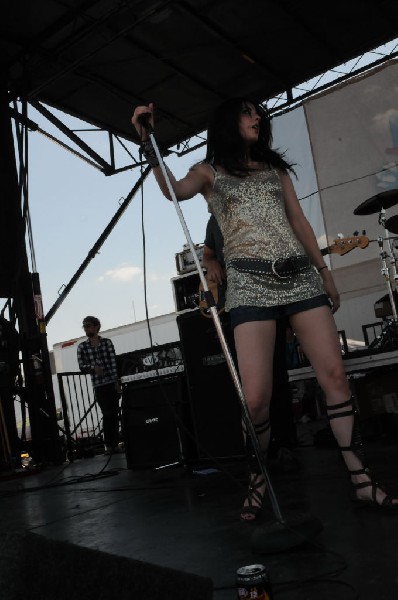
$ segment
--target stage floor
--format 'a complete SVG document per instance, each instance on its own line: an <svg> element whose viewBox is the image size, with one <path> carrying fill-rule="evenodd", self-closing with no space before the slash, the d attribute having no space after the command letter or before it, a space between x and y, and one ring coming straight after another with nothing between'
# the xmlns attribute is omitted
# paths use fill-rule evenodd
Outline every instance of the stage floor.
<svg viewBox="0 0 398 600"><path fill-rule="evenodd" d="M354 506L351 484L335 447L313 445L313 434L324 426L320 421L298 426L300 445L295 451L300 467L290 472L284 472L275 458L270 464L269 469L283 515L293 524L297 515L309 514L320 520L324 529L310 541L289 550L264 554L256 548L259 533L273 514L269 502L263 519L257 524L241 523L238 518L240 505L246 491L246 466L242 460L202 463L186 469L182 465L156 470L128 470L124 454L83 459L61 466L50 466L36 472L0 479L1 534L33 532L49 538L210 578L213 582L213 600L232 600L236 598L235 573L240 566L256 563L267 565L276 600L324 600L335 599L392 600L398 597L398 513L388 514ZM378 477L388 489L398 495L398 437L384 434L368 439L366 444L369 461Z"/></svg>

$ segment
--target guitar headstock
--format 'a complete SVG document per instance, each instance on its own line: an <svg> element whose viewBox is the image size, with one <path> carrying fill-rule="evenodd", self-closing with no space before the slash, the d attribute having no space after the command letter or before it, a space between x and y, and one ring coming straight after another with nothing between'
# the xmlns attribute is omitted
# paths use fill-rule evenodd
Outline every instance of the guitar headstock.
<svg viewBox="0 0 398 600"><path fill-rule="evenodd" d="M327 252L331 254L336 253L342 256L350 252L355 248L366 248L369 244L369 237L362 235L360 236L356 236L341 238L336 238L333 244L327 248Z"/></svg>

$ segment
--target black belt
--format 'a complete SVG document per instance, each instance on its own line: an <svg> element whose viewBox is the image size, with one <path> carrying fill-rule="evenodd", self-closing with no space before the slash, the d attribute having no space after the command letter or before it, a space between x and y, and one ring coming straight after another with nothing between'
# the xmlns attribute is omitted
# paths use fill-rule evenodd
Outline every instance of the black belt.
<svg viewBox="0 0 398 600"><path fill-rule="evenodd" d="M261 274L272 275L282 279L287 278L292 274L296 274L309 268L311 263L307 255L302 255L300 256L293 256L286 258L280 258L273 260L268 260L253 258L238 258L228 261L228 266L231 266L241 272L245 272L255 274Z"/></svg>

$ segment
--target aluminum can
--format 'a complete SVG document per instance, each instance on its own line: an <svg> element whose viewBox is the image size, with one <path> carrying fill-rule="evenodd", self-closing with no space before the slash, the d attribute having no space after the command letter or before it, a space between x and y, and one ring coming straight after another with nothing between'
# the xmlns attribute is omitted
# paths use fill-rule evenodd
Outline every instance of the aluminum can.
<svg viewBox="0 0 398 600"><path fill-rule="evenodd" d="M241 600L250 600L254 599L259 600L273 600L273 596L271 586L269 575L265 566L260 564L254 564L252 565L244 566L238 569L236 575L237 598Z"/></svg>

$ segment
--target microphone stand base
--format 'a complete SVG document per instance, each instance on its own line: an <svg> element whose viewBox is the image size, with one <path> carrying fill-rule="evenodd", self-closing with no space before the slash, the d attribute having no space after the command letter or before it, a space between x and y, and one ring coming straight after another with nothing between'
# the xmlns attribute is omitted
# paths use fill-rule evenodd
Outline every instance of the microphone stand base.
<svg viewBox="0 0 398 600"><path fill-rule="evenodd" d="M305 513L294 512L289 517L284 510L284 519L282 523L275 520L269 521L263 524L257 524L255 530L251 537L251 546L253 551L259 553L268 554L279 553L309 542L323 530L323 524L319 519L309 514Z"/></svg>

